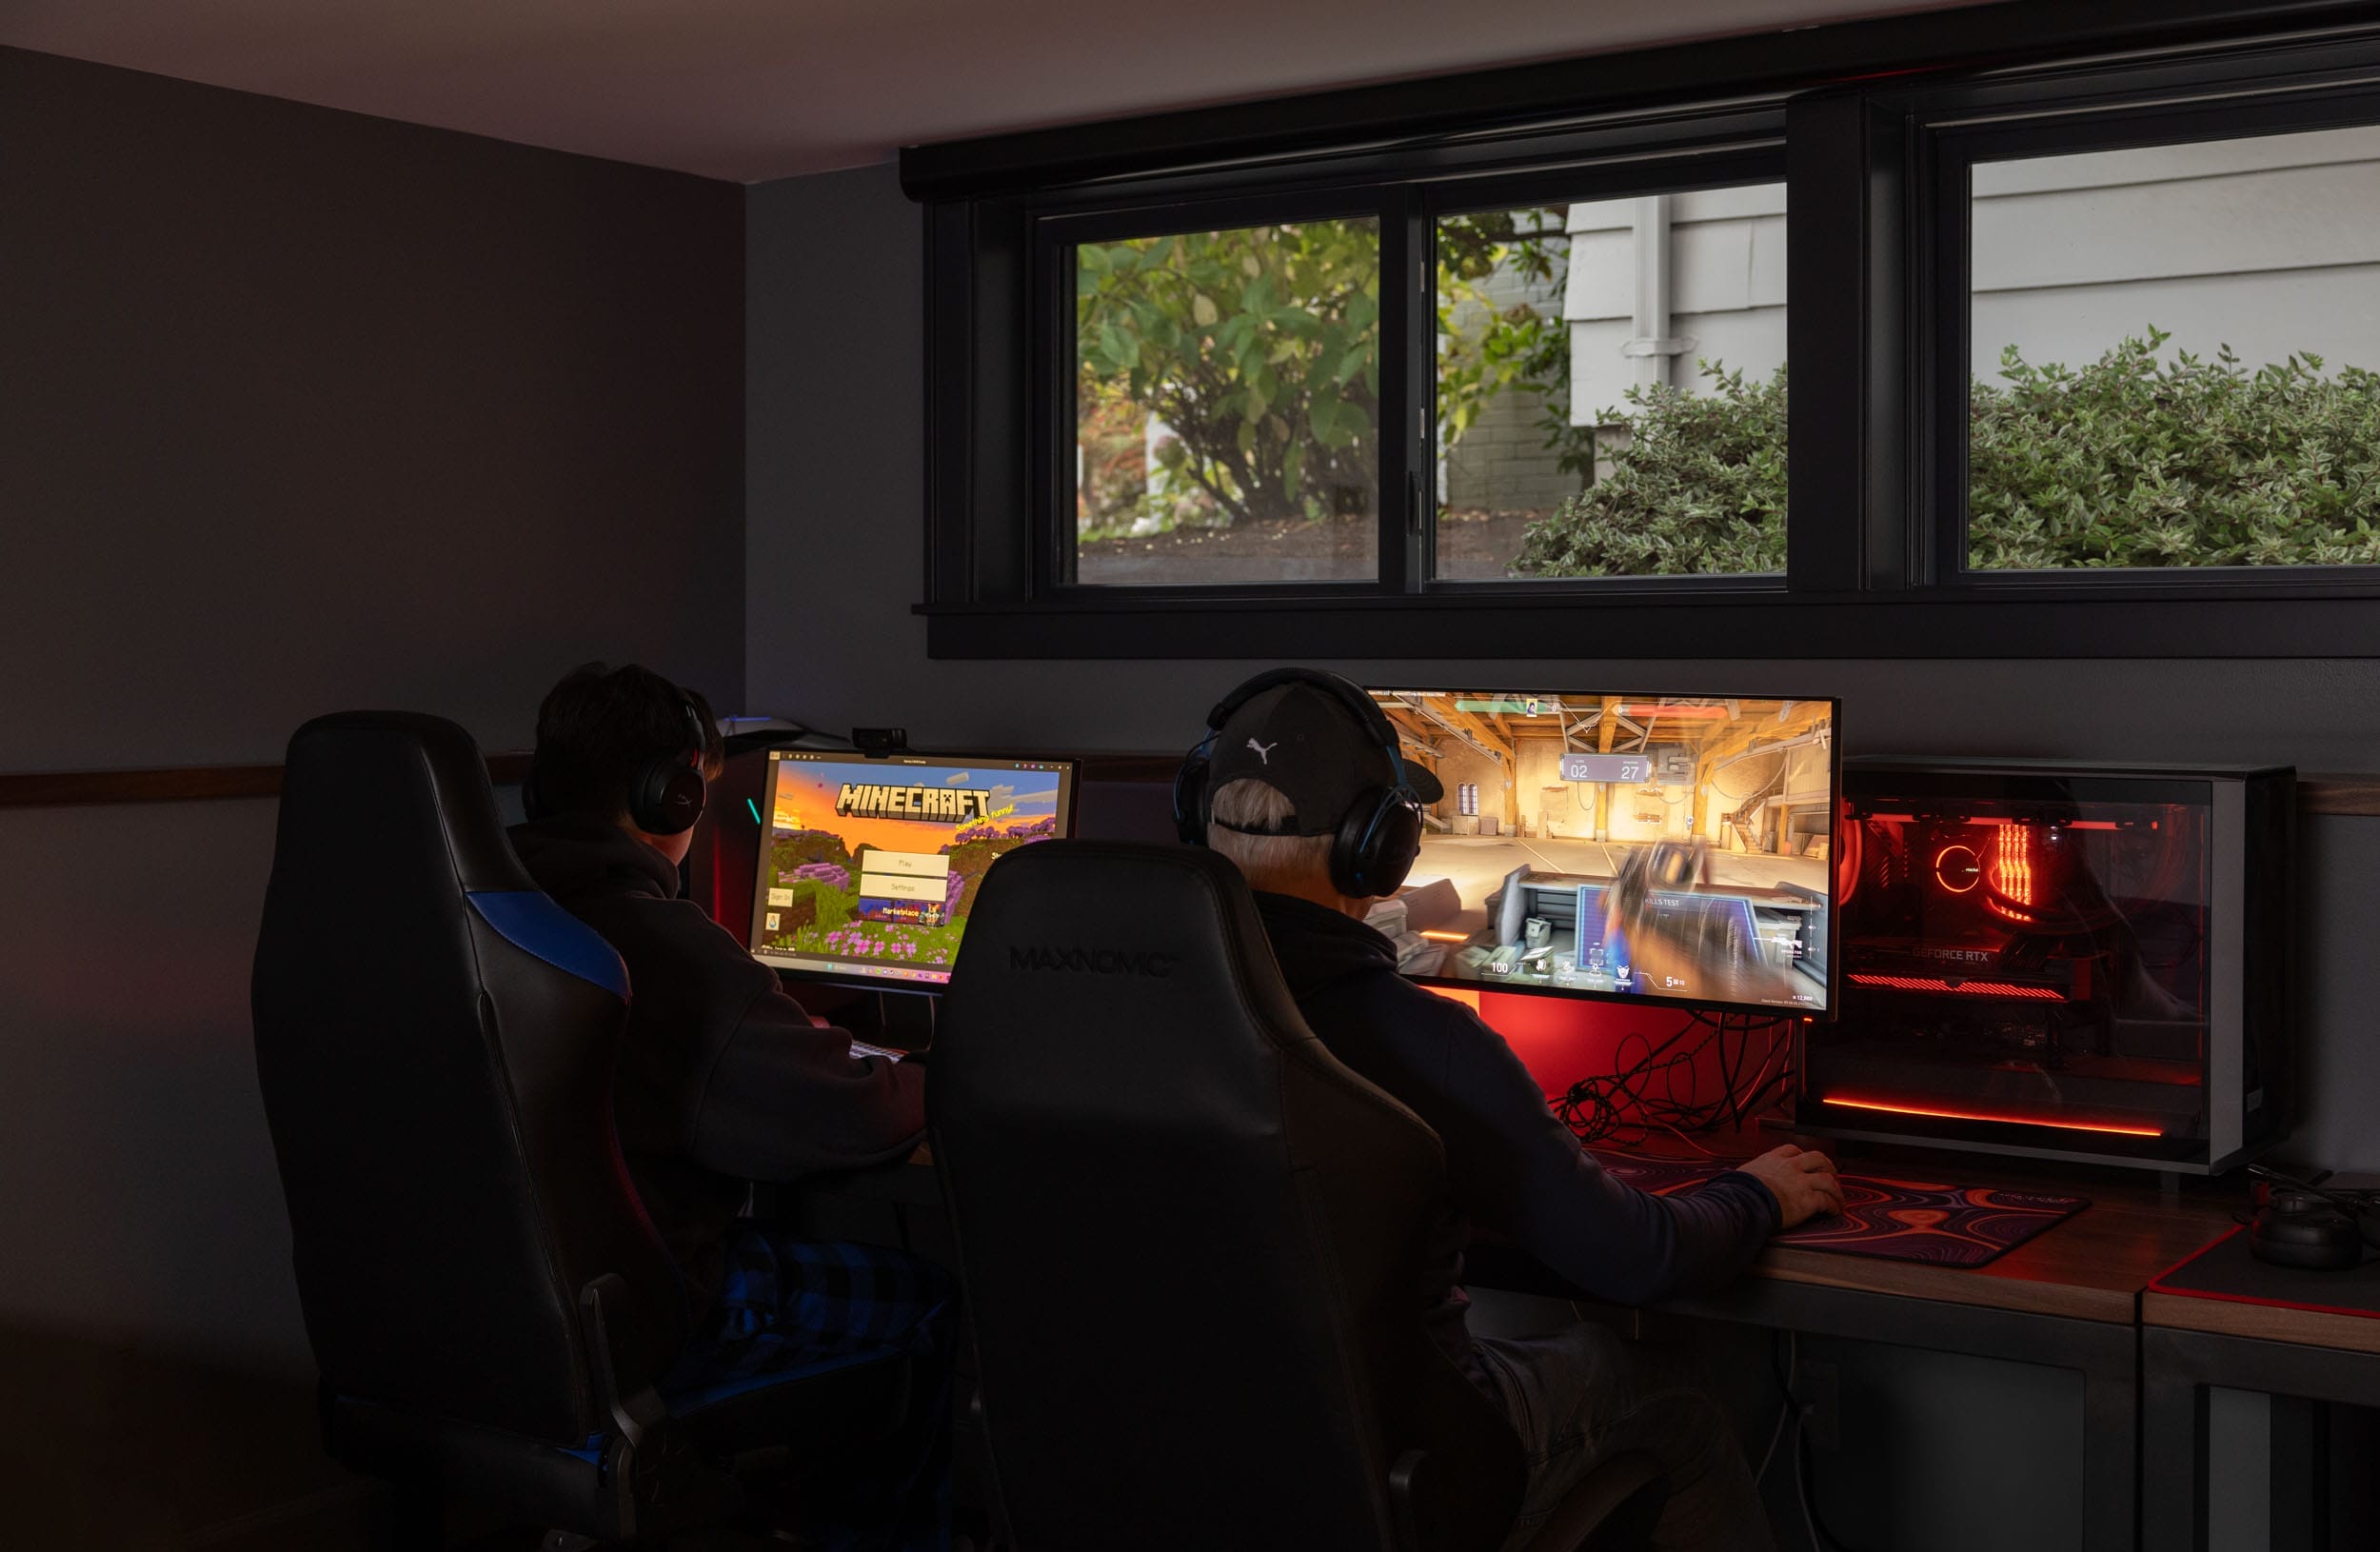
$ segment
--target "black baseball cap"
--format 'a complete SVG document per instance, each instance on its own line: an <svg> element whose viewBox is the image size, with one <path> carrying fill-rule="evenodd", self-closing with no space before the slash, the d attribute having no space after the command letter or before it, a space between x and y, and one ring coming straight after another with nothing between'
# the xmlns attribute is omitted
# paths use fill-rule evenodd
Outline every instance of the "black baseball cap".
<svg viewBox="0 0 2380 1552"><path fill-rule="evenodd" d="M1399 785L1425 806L1443 797L1443 786L1429 770L1393 757L1357 709L1318 686L1293 682L1260 692L1234 712L1216 734L1211 747L1206 792L1214 795L1234 781L1254 778L1271 785L1287 796L1296 813L1277 833L1306 835L1333 834L1365 790Z"/></svg>

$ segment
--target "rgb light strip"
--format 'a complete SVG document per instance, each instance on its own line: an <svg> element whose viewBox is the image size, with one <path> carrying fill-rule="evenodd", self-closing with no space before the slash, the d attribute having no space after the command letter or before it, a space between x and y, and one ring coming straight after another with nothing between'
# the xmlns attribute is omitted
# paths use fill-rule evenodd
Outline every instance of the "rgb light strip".
<svg viewBox="0 0 2380 1552"><path fill-rule="evenodd" d="M2053 988L1989 981L1954 982L1946 978L1914 977L1855 972L1848 977L1853 984L1894 990L1934 992L1964 995L2056 1002L2066 1001L2065 994Z"/></svg>
<svg viewBox="0 0 2380 1552"><path fill-rule="evenodd" d="M2086 1123L2019 1115L1956 1111L1874 1101L1827 1096L1819 1101L1826 1105L1961 1121L2017 1124L2146 1137L2162 1137L2161 1128L2103 1123Z"/></svg>

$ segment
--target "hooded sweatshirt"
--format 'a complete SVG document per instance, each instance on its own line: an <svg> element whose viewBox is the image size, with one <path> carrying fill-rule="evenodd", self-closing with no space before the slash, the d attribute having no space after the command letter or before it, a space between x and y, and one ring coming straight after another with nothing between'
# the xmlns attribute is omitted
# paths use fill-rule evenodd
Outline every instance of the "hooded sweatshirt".
<svg viewBox="0 0 2380 1552"><path fill-rule="evenodd" d="M680 900L678 869L655 849L605 821L566 815L514 827L508 834L537 886L606 940L626 964L631 999L615 1083L615 1124L633 1184L687 1281L698 1316L715 1299L724 1266L724 1245L753 1181L779 1183L895 1160L913 1148L923 1132L922 1070L876 1057L856 1057L846 1031L819 1025L782 989L776 974L691 901Z"/></svg>
<svg viewBox="0 0 2380 1552"><path fill-rule="evenodd" d="M1747 1265L1779 1224L1778 1204L1765 1185L1740 1171L1722 1172L1694 1193L1657 1198L1610 1177L1551 1111L1539 1087L1504 1040L1467 1008L1399 977L1393 944L1374 928L1317 903L1259 891L1255 899L1286 983L1310 1029L1339 1060L1415 1111L1443 1142L1452 1201L1433 1229L1425 1308L1432 1333L1452 1359L1494 1396L1467 1334L1460 1255L1474 1224L1504 1234L1564 1280L1597 1297L1627 1305L1712 1289Z"/></svg>

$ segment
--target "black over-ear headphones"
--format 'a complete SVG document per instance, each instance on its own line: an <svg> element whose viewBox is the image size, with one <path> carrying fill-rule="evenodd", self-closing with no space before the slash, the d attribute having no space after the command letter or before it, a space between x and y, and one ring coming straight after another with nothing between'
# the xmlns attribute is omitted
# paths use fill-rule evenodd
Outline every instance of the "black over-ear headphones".
<svg viewBox="0 0 2380 1552"><path fill-rule="evenodd" d="M681 698L680 704L692 742L691 760L683 753L658 756L643 765L630 782L629 813L633 825L650 835L675 835L692 827L704 812L707 788L701 768L706 749L706 736L700 714L690 701Z"/></svg>
<svg viewBox="0 0 2380 1552"><path fill-rule="evenodd" d="M701 769L707 747L707 738L700 713L691 701L681 697L680 705L692 743L691 759L682 751L657 756L641 765L630 781L627 795L628 817L639 829L650 835L675 835L694 826L705 808L706 786ZM548 817L553 811L544 793L534 761L522 791L525 814L531 822Z"/></svg>
<svg viewBox="0 0 2380 1552"><path fill-rule="evenodd" d="M2268 1183L2268 1195L2249 1226L2248 1240L2251 1257L2271 1263L2308 1269L2350 1269L2361 1265L2368 1246L2380 1248L2380 1198L2370 1192L2328 1190L2258 1164L2250 1164L2249 1172Z"/></svg>
<svg viewBox="0 0 2380 1552"><path fill-rule="evenodd" d="M1339 820L1331 839L1329 871L1333 886L1353 899L1394 895L1417 861L1423 828L1423 807L1407 784L1398 730L1368 693L1339 674L1305 667L1288 667L1261 672L1234 689L1207 714L1207 734L1190 750L1177 774L1172 797L1177 833L1185 845L1203 846L1211 821L1209 781L1213 742L1234 714L1260 693L1286 684L1306 684L1334 698L1386 754L1395 776L1393 785L1364 789Z"/></svg>

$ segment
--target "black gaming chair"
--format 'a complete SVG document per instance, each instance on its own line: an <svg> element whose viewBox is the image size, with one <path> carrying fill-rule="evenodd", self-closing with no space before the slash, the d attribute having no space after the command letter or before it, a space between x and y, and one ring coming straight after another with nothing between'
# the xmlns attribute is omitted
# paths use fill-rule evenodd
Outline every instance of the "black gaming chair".
<svg viewBox="0 0 2380 1552"><path fill-rule="evenodd" d="M1338 1062L1305 1027L1281 980L1245 885L1230 863L1200 848L1047 841L1003 856L985 879L939 1022L928 1115L980 1351L981 1416L1010 1535L1021 1552L1106 1552L1110 1548L1395 1549L1398 1552L1495 1552L1509 1533L1525 1480L1519 1443L1502 1416L1431 1343L1423 1328L1424 1231L1445 1190L1438 1136L1399 1104ZM1657 1466L1629 1456L1590 1479L1532 1544L1532 1552L1633 1545L1661 1507Z"/></svg>
<svg viewBox="0 0 2380 1552"><path fill-rule="evenodd" d="M901 1421L906 1361L888 1355L698 1394L663 1397L655 1390L687 1335L681 1280L627 1179L611 1122L614 1061L629 991L625 966L605 942L533 886L506 844L478 746L451 722L406 713L347 713L311 721L292 738L251 990L257 1066L289 1214L302 1310L321 1374L327 1447L347 1465L398 1482L420 1533L448 1494L600 1542L644 1539L732 1512L739 1497L725 1459L887 1432Z"/></svg>

